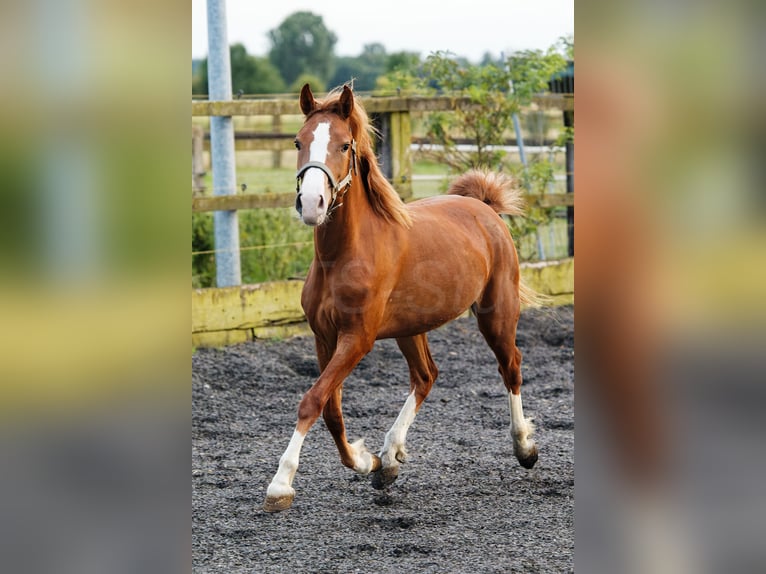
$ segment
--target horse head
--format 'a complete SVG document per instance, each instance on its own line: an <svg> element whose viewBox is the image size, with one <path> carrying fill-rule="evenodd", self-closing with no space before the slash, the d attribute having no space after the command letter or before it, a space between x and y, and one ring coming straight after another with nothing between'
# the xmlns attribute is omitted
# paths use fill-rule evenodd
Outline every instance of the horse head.
<svg viewBox="0 0 766 574"><path fill-rule="evenodd" d="M296 176L296 209L305 224L315 226L323 224L330 213L341 205L343 196L350 186L356 170L356 143L349 120L354 108L354 97L351 89L345 86L333 106L319 105L312 94L309 84L304 84L300 96L300 107L306 119L295 139L295 145L298 151L298 170Z"/></svg>

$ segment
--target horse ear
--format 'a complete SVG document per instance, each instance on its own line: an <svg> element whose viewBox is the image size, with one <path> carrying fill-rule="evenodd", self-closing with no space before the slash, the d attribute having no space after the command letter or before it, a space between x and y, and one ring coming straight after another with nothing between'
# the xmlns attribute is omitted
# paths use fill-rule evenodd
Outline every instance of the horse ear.
<svg viewBox="0 0 766 574"><path fill-rule="evenodd" d="M301 91L300 98L300 108L304 115L308 115L316 109L317 103L310 88L309 83L305 83Z"/></svg>
<svg viewBox="0 0 766 574"><path fill-rule="evenodd" d="M347 119L351 114L353 110L354 104L354 98L353 93L350 88L345 84L339 101L340 105L340 115L342 119Z"/></svg>

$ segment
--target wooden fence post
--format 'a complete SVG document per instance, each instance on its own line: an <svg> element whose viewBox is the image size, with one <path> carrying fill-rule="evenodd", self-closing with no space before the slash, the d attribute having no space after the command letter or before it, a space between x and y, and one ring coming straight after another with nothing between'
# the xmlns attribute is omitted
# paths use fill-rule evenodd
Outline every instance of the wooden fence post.
<svg viewBox="0 0 766 574"><path fill-rule="evenodd" d="M193 195L200 194L206 190L202 179L206 173L204 161L204 131L200 126L192 125L192 187Z"/></svg>
<svg viewBox="0 0 766 574"><path fill-rule="evenodd" d="M411 198L413 193L412 186L412 165L410 149L411 141L411 118L409 112L402 111L392 113L391 123L392 127L392 165L393 169L392 180L398 192L403 199L407 199Z"/></svg>
<svg viewBox="0 0 766 574"><path fill-rule="evenodd" d="M277 149L272 152L272 168L276 169L281 167L282 149ZM276 134L280 134L282 125L281 120L281 115L275 113L272 117L272 131Z"/></svg>
<svg viewBox="0 0 766 574"><path fill-rule="evenodd" d="M411 135L411 120L409 111L398 111L396 112L384 112L377 114L373 114L374 121L381 134L381 140L378 146L378 153L381 163L381 168L384 174L389 180L402 198L406 200L412 197L412 160L410 151Z"/></svg>

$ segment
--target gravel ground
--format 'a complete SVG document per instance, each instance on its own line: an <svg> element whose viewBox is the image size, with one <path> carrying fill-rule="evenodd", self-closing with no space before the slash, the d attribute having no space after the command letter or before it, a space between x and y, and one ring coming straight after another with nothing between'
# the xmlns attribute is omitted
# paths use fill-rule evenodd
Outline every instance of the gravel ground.
<svg viewBox="0 0 766 574"><path fill-rule="evenodd" d="M574 315L572 306L523 312L519 325L518 344L524 355L522 392L526 416L534 419L540 458L533 470L524 470L513 457L507 396L492 354L471 317L459 319L429 334L432 353L441 373L410 431L407 440L409 457L396 482L383 492L374 490L367 479L341 465L333 441L320 419L306 438L301 455L301 465L294 482L296 497L291 510L271 515L261 509L266 490L294 428L299 400L318 375L312 337L298 337L283 341L255 341L218 350L200 349L193 356L193 566L195 572L336 572L340 573L481 572L572 572L574 541ZM349 441L365 436L370 450L376 453L409 393L407 366L394 341L380 341L345 382L343 407Z"/></svg>

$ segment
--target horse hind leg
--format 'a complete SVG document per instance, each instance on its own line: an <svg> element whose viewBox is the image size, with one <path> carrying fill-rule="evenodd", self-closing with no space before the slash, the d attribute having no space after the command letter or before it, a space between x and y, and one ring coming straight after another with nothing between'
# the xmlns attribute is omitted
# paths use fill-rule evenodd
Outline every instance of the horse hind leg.
<svg viewBox="0 0 766 574"><path fill-rule="evenodd" d="M527 469L531 469L538 459L538 450L534 441L530 437L534 431L534 425L524 417L520 390L522 378L520 367L522 355L519 349L515 347L514 359L509 370L511 380L517 381L509 390L509 402L511 417L511 427L514 449L514 454L521 465ZM505 381L506 376L500 367L500 371Z"/></svg>
<svg viewBox="0 0 766 574"><path fill-rule="evenodd" d="M516 329L519 313L519 305L517 297L510 309L506 309L502 302L495 299L491 301L487 300L492 294L492 290L487 290L481 304L474 307L480 331L497 358L498 368L508 393L514 454L523 468L531 469L538 459L538 450L534 441L530 438L534 430L532 423L524 417L521 396L522 377L521 368L522 354L515 344Z"/></svg>
<svg viewBox="0 0 766 574"><path fill-rule="evenodd" d="M417 412L430 391L438 375L438 370L433 360L425 333L411 337L397 338L397 344L407 360L410 373L410 393L402 409L393 425L386 435L384 445L380 453L381 468L372 474L372 486L377 489L381 489L393 483L398 476L400 465L406 458L405 444L407 432L413 421Z"/></svg>

